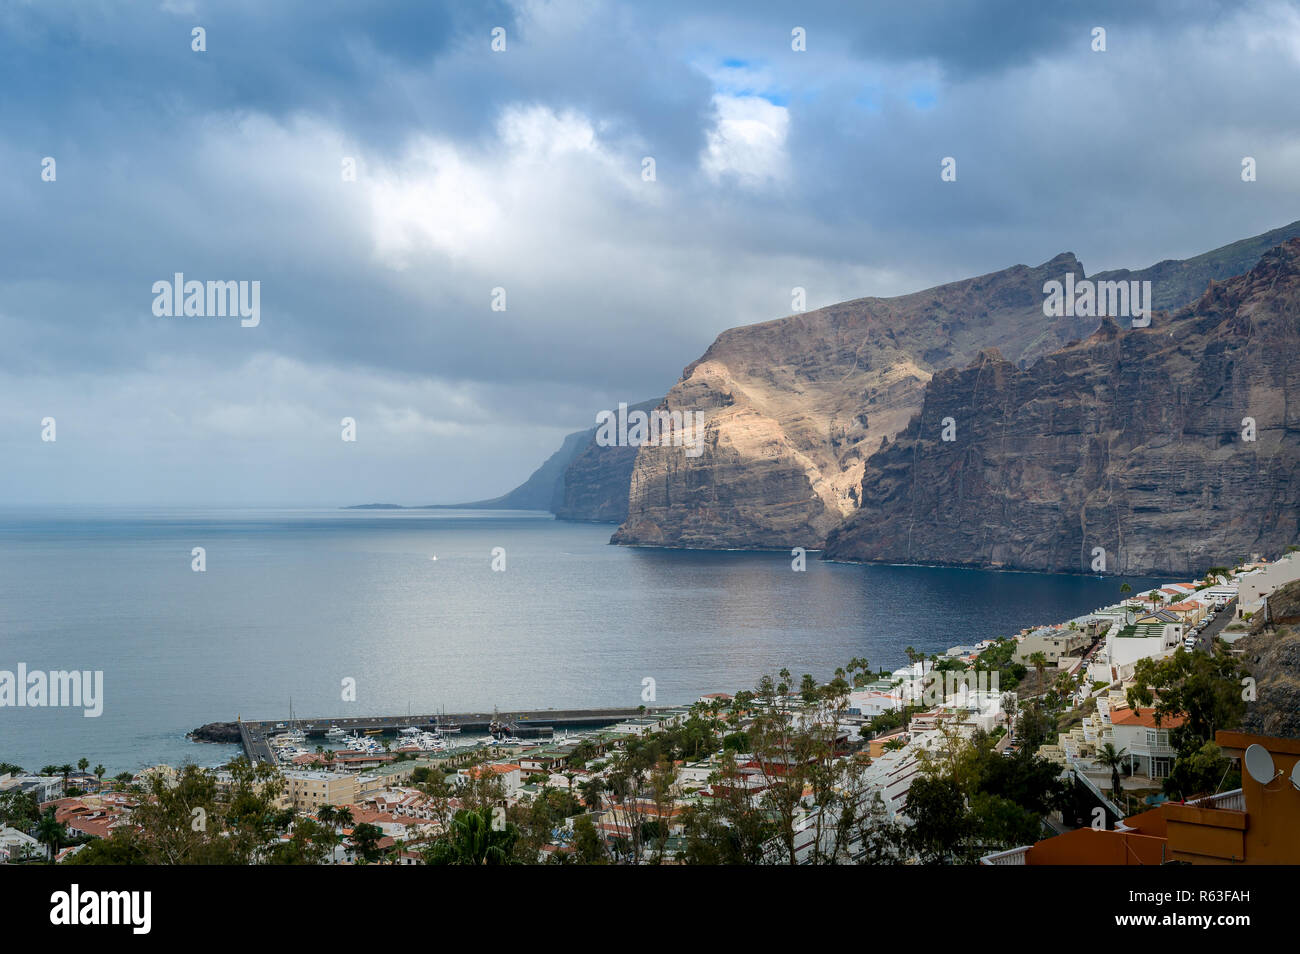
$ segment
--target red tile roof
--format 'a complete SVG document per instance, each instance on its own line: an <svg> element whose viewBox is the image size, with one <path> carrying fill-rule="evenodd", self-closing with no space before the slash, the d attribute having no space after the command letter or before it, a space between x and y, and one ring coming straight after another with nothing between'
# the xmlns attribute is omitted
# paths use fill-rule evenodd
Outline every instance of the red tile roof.
<svg viewBox="0 0 1300 954"><path fill-rule="evenodd" d="M1166 729L1181 726L1186 720L1185 715L1166 716L1161 720L1161 724L1157 726L1155 720L1155 708L1149 708L1134 710L1127 708L1119 708L1111 711L1111 721L1112 725L1135 726Z"/></svg>

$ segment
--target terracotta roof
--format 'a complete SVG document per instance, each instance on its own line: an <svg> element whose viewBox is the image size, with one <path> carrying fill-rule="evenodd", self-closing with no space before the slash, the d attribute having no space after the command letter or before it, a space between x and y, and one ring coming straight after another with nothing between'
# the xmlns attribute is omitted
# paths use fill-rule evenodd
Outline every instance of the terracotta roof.
<svg viewBox="0 0 1300 954"><path fill-rule="evenodd" d="M1167 729L1181 726L1186 720L1185 716L1179 715L1164 717L1158 727L1155 722L1155 708L1147 708L1135 710L1127 708L1119 708L1111 711L1111 725L1134 726L1138 725L1150 728L1156 728Z"/></svg>
<svg viewBox="0 0 1300 954"><path fill-rule="evenodd" d="M474 766L467 770L467 774L477 778L486 770L494 774L506 774L513 771L522 771L521 766L517 764L489 764L481 766Z"/></svg>

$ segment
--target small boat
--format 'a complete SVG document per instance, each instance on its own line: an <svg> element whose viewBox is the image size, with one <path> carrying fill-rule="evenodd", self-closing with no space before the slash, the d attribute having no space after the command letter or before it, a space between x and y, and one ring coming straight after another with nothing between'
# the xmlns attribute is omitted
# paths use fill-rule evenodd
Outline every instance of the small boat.
<svg viewBox="0 0 1300 954"><path fill-rule="evenodd" d="M335 725L332 725L325 733L326 739L339 740L346 738L347 734L345 730Z"/></svg>

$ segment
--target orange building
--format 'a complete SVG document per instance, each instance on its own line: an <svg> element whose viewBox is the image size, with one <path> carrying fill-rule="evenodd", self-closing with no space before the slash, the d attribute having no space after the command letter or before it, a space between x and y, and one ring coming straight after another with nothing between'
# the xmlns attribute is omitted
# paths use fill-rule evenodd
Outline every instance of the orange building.
<svg viewBox="0 0 1300 954"><path fill-rule="evenodd" d="M1179 862L1195 864L1300 864L1300 785L1292 776L1300 756L1300 740L1258 736L1238 732L1218 731L1215 740L1227 757L1241 760L1249 746L1258 745L1268 752L1273 768L1273 780L1261 783L1244 770L1242 788L1187 802L1167 802L1156 808L1122 820L1114 830L1079 829L1023 847L985 856L983 865L1139 865Z"/></svg>
<svg viewBox="0 0 1300 954"><path fill-rule="evenodd" d="M1166 819L1171 860L1202 864L1300 864L1300 793L1292 774L1300 757L1300 740L1257 736L1239 732L1217 731L1216 742L1229 758L1242 759L1247 748L1256 743L1268 752L1275 771L1273 779L1263 784L1243 770L1241 790L1205 798L1192 805L1168 803L1160 807Z"/></svg>

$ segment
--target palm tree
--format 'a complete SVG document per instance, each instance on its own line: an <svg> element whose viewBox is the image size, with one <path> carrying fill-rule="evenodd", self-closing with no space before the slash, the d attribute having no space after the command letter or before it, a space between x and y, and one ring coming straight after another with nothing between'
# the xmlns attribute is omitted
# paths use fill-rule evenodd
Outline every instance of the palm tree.
<svg viewBox="0 0 1300 954"><path fill-rule="evenodd" d="M1126 747L1116 750L1113 743L1107 742L1097 752L1097 762L1111 770L1112 791L1113 801L1118 799L1120 786L1119 768L1123 765L1128 754Z"/></svg>
<svg viewBox="0 0 1300 954"><path fill-rule="evenodd" d="M106 772L106 768L101 764L97 764L94 769L94 773L97 778L100 787L102 788L103 782L103 777Z"/></svg>
<svg viewBox="0 0 1300 954"><path fill-rule="evenodd" d="M426 853L426 863L433 865L505 865L511 863L511 852L520 832L513 823L507 823L503 828L494 829L487 811L471 811L462 809L455 814L445 836L434 843Z"/></svg>
<svg viewBox="0 0 1300 954"><path fill-rule="evenodd" d="M1131 623L1129 617L1131 614L1131 606L1126 596L1132 593L1132 588L1129 583L1125 582L1120 585L1120 591L1126 611L1126 624Z"/></svg>
<svg viewBox="0 0 1300 954"><path fill-rule="evenodd" d="M1028 657L1028 661L1033 665L1037 673L1038 683L1038 688L1040 692L1044 690L1044 675L1048 660L1044 652L1040 650L1033 653Z"/></svg>
<svg viewBox="0 0 1300 954"><path fill-rule="evenodd" d="M910 644L904 651L909 661L909 677L911 676L910 667L915 665L918 659L924 659L923 654L917 652Z"/></svg>
<svg viewBox="0 0 1300 954"><path fill-rule="evenodd" d="M68 783L68 776L72 773L74 766L68 763L65 763L58 767L58 771L62 776L63 780L62 784L64 793L66 794Z"/></svg>
<svg viewBox="0 0 1300 954"><path fill-rule="evenodd" d="M853 657L849 662L847 668L848 672L852 675L852 683L855 688L860 686L868 681L870 670L870 664L868 659L864 657Z"/></svg>
<svg viewBox="0 0 1300 954"><path fill-rule="evenodd" d="M55 853L67 836L65 825L56 820L55 811L51 807L40 819L37 826L37 840L47 846L47 855L49 862L53 862Z"/></svg>
<svg viewBox="0 0 1300 954"><path fill-rule="evenodd" d="M601 794L605 787L604 779L594 776L578 784L589 811L599 811L601 799Z"/></svg>

